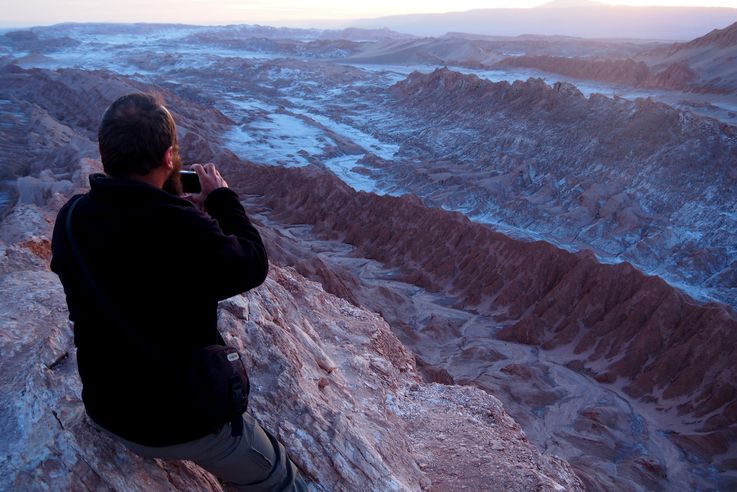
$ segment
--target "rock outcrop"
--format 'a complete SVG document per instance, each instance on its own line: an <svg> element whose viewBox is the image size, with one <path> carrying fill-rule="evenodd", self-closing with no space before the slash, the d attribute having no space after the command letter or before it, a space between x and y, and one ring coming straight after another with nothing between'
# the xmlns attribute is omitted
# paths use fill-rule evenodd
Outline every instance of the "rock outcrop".
<svg viewBox="0 0 737 492"><path fill-rule="evenodd" d="M653 75L642 84L645 87L649 87L662 88L670 90L688 90L693 82L697 77L696 73L687 65L683 63L673 63L663 70ZM693 88L694 91L698 91L698 88Z"/></svg>

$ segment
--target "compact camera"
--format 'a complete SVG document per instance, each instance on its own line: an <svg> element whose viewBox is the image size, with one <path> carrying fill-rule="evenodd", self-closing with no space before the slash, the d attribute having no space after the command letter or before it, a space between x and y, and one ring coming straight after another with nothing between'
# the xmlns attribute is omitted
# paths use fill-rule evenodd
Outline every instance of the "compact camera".
<svg viewBox="0 0 737 492"><path fill-rule="evenodd" d="M184 193L197 193L201 192L201 185L199 179L199 177L195 171L189 170L181 170L180 173L182 188Z"/></svg>

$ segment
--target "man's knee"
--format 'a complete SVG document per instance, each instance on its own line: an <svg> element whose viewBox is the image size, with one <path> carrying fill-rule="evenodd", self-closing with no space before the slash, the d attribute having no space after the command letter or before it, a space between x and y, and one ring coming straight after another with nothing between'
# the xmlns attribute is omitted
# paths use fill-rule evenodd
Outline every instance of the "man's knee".
<svg viewBox="0 0 737 492"><path fill-rule="evenodd" d="M269 437L252 416L246 413L242 416L244 426L242 436L232 436L229 423L214 437L212 445L207 452L192 459L199 465L221 478L232 483L242 485L252 484L266 480L271 474L278 459L278 453Z"/></svg>

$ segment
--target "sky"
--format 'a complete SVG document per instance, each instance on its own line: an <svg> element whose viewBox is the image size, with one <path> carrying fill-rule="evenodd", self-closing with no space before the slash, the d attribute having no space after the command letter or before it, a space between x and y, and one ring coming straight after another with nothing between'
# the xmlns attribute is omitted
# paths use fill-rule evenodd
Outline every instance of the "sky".
<svg viewBox="0 0 737 492"><path fill-rule="evenodd" d="M174 22L204 24L245 23L258 23L276 25L334 26L347 25L349 20L412 13L437 13L485 8L517 8L534 7L544 4L545 0L374 0L367 2L352 2L344 0L0 0L0 26L11 27L51 24L61 22ZM692 6L737 7L737 0L605 0L601 3L627 5Z"/></svg>

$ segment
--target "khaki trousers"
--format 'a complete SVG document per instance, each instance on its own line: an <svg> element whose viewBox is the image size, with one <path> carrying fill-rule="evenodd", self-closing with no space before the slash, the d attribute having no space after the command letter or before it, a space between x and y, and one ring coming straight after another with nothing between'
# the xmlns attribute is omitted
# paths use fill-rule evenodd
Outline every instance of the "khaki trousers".
<svg viewBox="0 0 737 492"><path fill-rule="evenodd" d="M283 445L261 427L250 414L244 413L243 418L244 427L242 436L231 436L231 423L226 424L217 434L211 434L196 440L176 445L161 447L149 447L128 441L98 426L105 433L122 443L134 453L146 458L155 458L192 461L219 478L227 482L238 490L246 492L289 491L302 491L307 489L295 466L289 458Z"/></svg>

